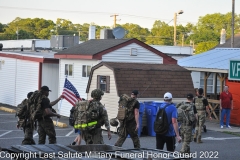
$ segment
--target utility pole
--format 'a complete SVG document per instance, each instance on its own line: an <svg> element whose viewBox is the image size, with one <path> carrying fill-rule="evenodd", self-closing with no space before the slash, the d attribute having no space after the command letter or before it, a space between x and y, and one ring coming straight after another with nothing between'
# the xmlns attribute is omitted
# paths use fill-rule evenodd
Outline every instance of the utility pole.
<svg viewBox="0 0 240 160"><path fill-rule="evenodd" d="M177 44L176 39L176 25L177 17L177 13L174 13L174 46L178 45Z"/></svg>
<svg viewBox="0 0 240 160"><path fill-rule="evenodd" d="M231 27L232 29L231 42L231 48L235 47L234 46L234 23L235 9L235 0L232 0L232 23Z"/></svg>
<svg viewBox="0 0 240 160"><path fill-rule="evenodd" d="M184 45L184 33L182 36L182 48Z"/></svg>
<svg viewBox="0 0 240 160"><path fill-rule="evenodd" d="M115 15L111 15L110 17L114 17L114 29L116 27L116 23L117 19L115 18L119 15L113 14Z"/></svg>

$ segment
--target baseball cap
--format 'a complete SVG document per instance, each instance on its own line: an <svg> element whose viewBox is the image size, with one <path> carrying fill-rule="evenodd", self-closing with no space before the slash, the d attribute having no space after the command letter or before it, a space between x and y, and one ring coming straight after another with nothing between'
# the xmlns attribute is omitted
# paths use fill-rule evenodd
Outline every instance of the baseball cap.
<svg viewBox="0 0 240 160"><path fill-rule="evenodd" d="M187 98L192 99L193 98L193 94L189 93L187 94Z"/></svg>
<svg viewBox="0 0 240 160"><path fill-rule="evenodd" d="M137 95L138 95L138 90L134 90L133 89L132 94Z"/></svg>
<svg viewBox="0 0 240 160"><path fill-rule="evenodd" d="M172 99L172 94L170 92L166 92L164 95L164 99Z"/></svg>
<svg viewBox="0 0 240 160"><path fill-rule="evenodd" d="M46 91L50 91L51 92L51 90L48 90L50 89L46 86L42 86L41 89L41 90Z"/></svg>

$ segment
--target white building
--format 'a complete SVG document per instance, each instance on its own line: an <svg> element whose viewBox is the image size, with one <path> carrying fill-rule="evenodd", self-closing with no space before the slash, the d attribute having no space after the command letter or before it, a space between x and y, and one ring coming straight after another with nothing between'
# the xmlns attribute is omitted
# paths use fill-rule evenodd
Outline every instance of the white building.
<svg viewBox="0 0 240 160"><path fill-rule="evenodd" d="M0 102L6 104L16 106L20 103L27 97L27 93L33 91L37 90L41 88L41 86L45 85L49 86L52 91L49 95L50 100L55 100L58 96L59 60L54 58L54 52L46 52L12 51L13 52L5 51L0 51L0 86L1 90L0 95Z"/></svg>

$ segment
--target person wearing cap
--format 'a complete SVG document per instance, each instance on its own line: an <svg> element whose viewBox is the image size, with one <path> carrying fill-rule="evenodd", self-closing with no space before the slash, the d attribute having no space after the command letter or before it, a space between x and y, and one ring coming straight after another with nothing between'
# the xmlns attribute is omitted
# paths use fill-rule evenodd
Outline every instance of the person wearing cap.
<svg viewBox="0 0 240 160"><path fill-rule="evenodd" d="M212 120L211 115L209 108L207 99L203 96L203 88L199 88L198 91L198 96L195 97L193 101L194 105L195 104L197 111L197 116L198 118L196 124L194 138L193 137L194 141L194 142L201 143L202 143L201 136L202 129L204 125L206 117L206 111L208 114L208 116L211 121L211 118Z"/></svg>
<svg viewBox="0 0 240 160"><path fill-rule="evenodd" d="M53 106L59 102L63 97L62 94L59 98L52 102L51 103L48 97L49 96L49 92L51 92L51 90L46 86L42 86L40 90L40 94L42 94L44 98L42 99L41 106L45 113L43 118L38 119L38 131L39 139L38 144L45 144L46 139L46 135L47 135L49 140L49 144L55 144L56 142L56 134L54 125L52 120L51 117L55 117L59 118L61 117L59 114L55 113L51 106Z"/></svg>
<svg viewBox="0 0 240 160"><path fill-rule="evenodd" d="M179 134L178 122L177 119L178 117L177 110L176 106L172 103L172 94L169 92L168 92L164 94L164 103L161 104L160 108L162 108L166 107L165 110L166 112L169 125L169 127L167 133L163 134L156 134L156 148L162 150L163 150L165 144L166 142L167 151L174 152L175 148L176 139L179 142L181 142L181 138ZM176 138L175 140L175 136Z"/></svg>
<svg viewBox="0 0 240 160"><path fill-rule="evenodd" d="M123 121L126 121L125 124L120 124L119 130L126 131L125 134L119 134L119 137L116 143L115 142L115 146L121 147L122 145L125 141L128 135L129 134L133 142L134 148L140 148L140 141L138 136L139 120L139 112L140 104L136 99L137 99L138 92L137 90L133 90L131 94L131 98L135 99L136 100L135 105L134 105L132 109L128 109L133 112L132 113L128 113L127 111L127 115L128 119Z"/></svg>
<svg viewBox="0 0 240 160"><path fill-rule="evenodd" d="M190 154L190 143L192 139L192 130L194 123L196 123L196 121L194 121L194 122L190 121L190 117L195 117L195 118L197 121L197 111L195 106L193 102L193 97L194 97L192 93L188 93L190 94L187 94L187 101L185 102L183 102L177 105L178 111L179 109L182 113L184 109L184 116L186 117L183 117L183 115L179 113L178 117L179 116L182 117L181 127L180 127L182 139L183 142L182 147L180 151L182 153L186 153ZM187 117L188 117L188 119L184 118Z"/></svg>

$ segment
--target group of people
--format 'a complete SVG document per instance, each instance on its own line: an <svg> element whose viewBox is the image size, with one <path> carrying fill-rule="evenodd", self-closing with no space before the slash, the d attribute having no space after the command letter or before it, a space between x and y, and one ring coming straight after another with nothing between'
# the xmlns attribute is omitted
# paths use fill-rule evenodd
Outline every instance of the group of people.
<svg viewBox="0 0 240 160"><path fill-rule="evenodd" d="M201 138L202 128L206 129L204 124L206 119L206 114L210 120L212 119L208 101L203 94L203 88L198 88L195 96L190 93L186 96L187 98L185 102L179 103L176 107L172 102L172 94L168 92L164 96L164 102L159 108L163 108L167 105L165 109L168 118L169 126L168 132L163 135L159 134L156 134L156 143L157 149L163 150L165 143L167 150L173 152L176 146L176 141L181 142L182 140L182 147L180 151L182 153L190 153L190 143L192 140L192 130L195 129L195 132L193 137L193 141L199 143L203 143ZM232 95L229 91L229 86L225 86L223 91L220 96L220 108L221 114L220 127L223 128L224 121L224 117L226 114L226 127L231 128L229 124L230 117L230 113L233 108L233 100ZM186 106L184 112L184 118L180 120L178 116L180 116L179 112L179 108L182 106ZM194 116L195 121L191 121L190 113L191 111Z"/></svg>
<svg viewBox="0 0 240 160"><path fill-rule="evenodd" d="M164 102L159 108L164 108L167 115L167 119L169 124L167 133L161 134L156 133L156 148L162 150L163 150L165 144L168 151L174 152L176 146L176 142L183 142L180 152L185 153L190 153L190 143L192 140L192 130L195 123L195 133L193 138L194 142L202 143L201 134L205 121L206 116L206 112L210 120L211 116L207 99L203 95L203 88L198 88L196 97L189 93L186 97L186 101L176 106L172 101L172 94L168 92L164 94ZM102 105L101 101L104 92L99 89L96 89L91 92L91 100L86 101L85 106L86 108L86 103L88 116L82 119L76 120L74 127L75 131L78 135L72 144L73 145L80 145L82 137L87 144L104 144L101 128L104 124L108 133L108 139L111 139L110 125L106 108ZM51 91L47 86L43 86L39 91L31 92L27 95L28 99L26 99L21 103L25 103L29 105L34 102L33 98L35 93L39 94L38 99L41 99L40 107L44 113L40 118L36 119L38 123L38 129L39 139L38 144L45 144L47 135L49 139L49 144L56 144L56 134L53 122L51 118L55 116L59 118L61 116L52 110L52 107L63 98L62 94L59 98L52 102L48 98L49 92ZM139 120L139 111L140 105L137 100L138 90L133 90L129 98L131 102L127 109L121 112L126 114L123 119L121 119L117 122L117 117L112 125L116 126L120 121L119 130L119 136L117 142L113 145L121 147L129 134L133 142L134 148L140 148L140 141L138 136ZM228 91L229 86L225 86L223 92L220 97L220 109L222 110L220 127L223 128L223 118L225 114L227 114L226 125L230 129L229 121L230 111L233 107L232 96ZM33 133L34 127L30 120L27 119L24 126L25 137L22 144L35 144L33 137ZM184 112L184 116L191 111L194 115L195 121L190 121L191 117L187 118L187 120L178 121L179 106L186 105L188 109ZM86 109L83 107L79 107L79 113L83 113ZM77 102L76 106L80 106L84 103ZM120 108L124 108L123 104L121 104ZM20 127L18 123L17 127Z"/></svg>
<svg viewBox="0 0 240 160"><path fill-rule="evenodd" d="M53 122L51 118L51 117L55 117L59 118L62 117L58 114L56 112L52 107L53 106L59 102L63 97L62 95L57 99L51 103L48 97L51 90L46 86L42 86L40 90L38 91L33 92L29 92L27 95L27 99L24 99L22 103L21 104L23 107L22 112L24 112L24 116L22 117L18 115L21 113L17 113L17 115L19 117L18 121L17 128L23 128L24 134L24 139L22 142L23 145L28 145L35 144L35 142L33 139L33 133L36 128L39 136L38 144L45 144L46 140L46 136L48 136L49 142L49 144L54 144L57 142L56 139L56 134ZM35 112L30 112L32 111L31 107L35 104L36 108ZM32 117L34 115L38 116L38 118Z"/></svg>

